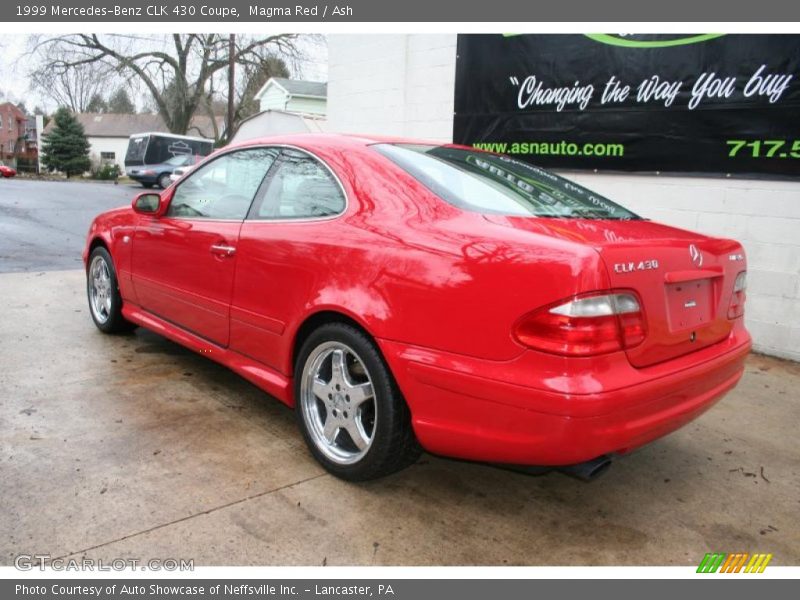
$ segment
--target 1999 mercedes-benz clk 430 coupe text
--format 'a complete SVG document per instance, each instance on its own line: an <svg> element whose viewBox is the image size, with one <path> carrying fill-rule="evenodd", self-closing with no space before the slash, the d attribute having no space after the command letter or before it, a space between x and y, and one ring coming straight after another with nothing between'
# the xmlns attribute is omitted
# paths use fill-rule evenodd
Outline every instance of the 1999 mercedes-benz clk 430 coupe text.
<svg viewBox="0 0 800 600"><path fill-rule="evenodd" d="M515 159L458 146L332 135L302 135L263 139L219 151L166 191L138 195L131 206L103 213L91 225L84 254L91 314L99 330L111 333L141 325L225 365L296 410L298 423L312 453L330 473L359 481L384 475L411 464L423 449L446 456L510 465L604 465L608 455L622 454L681 427L714 404L738 382L751 341L743 323L746 263L742 245L653 223L570 181Z"/></svg>

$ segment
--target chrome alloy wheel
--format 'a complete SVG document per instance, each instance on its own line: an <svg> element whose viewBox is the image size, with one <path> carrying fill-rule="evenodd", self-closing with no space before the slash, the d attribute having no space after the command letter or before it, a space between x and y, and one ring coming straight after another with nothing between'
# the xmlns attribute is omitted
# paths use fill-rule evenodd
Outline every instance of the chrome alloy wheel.
<svg viewBox="0 0 800 600"><path fill-rule="evenodd" d="M312 351L305 363L300 384L300 410L314 444L328 458L339 465L350 465L356 463L366 455L374 440L377 421L377 408L372 381L363 361L351 348L340 342L329 341L321 344Z"/></svg>
<svg viewBox="0 0 800 600"><path fill-rule="evenodd" d="M102 256L96 256L91 263L89 272L90 282L90 305L94 316L99 323L105 323L111 316L113 291L111 278L109 268L106 262Z"/></svg>

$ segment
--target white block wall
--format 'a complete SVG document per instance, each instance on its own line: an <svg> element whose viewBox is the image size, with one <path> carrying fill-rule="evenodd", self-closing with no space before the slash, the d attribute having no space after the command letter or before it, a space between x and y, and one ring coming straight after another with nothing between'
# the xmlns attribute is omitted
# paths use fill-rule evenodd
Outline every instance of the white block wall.
<svg viewBox="0 0 800 600"><path fill-rule="evenodd" d="M746 179L583 173L569 173L569 177L649 218L672 225L708 234L733 238L743 242L748 256L749 284L746 318L757 350L769 354L800 361L800 183ZM328 123L330 131L408 136L452 142L452 125L456 45L456 35L329 35Z"/></svg>
<svg viewBox="0 0 800 600"><path fill-rule="evenodd" d="M436 35L382 35L329 35L328 40L329 45L328 90L328 120L335 124L333 131L421 137L428 139L448 140L452 138L453 93L455 77L455 60L456 36L452 34Z"/></svg>

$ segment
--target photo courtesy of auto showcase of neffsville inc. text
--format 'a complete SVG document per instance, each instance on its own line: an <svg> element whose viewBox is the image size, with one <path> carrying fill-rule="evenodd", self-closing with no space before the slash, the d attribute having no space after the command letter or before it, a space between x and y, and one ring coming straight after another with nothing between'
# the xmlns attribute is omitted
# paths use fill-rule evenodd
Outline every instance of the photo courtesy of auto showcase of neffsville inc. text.
<svg viewBox="0 0 800 600"><path fill-rule="evenodd" d="M590 579L665 579L664 599L712 579L728 591L800 576L800 128L800 32L720 23L696 23L693 31L592 33L573 27L438 23L404 24L288 19L251 21L241 20L79 20L42 24L29 13L2 25L0 40L0 464L0 581L12 598L217 598L315 600L531 594L536 589L576 595L593 594Z"/></svg>

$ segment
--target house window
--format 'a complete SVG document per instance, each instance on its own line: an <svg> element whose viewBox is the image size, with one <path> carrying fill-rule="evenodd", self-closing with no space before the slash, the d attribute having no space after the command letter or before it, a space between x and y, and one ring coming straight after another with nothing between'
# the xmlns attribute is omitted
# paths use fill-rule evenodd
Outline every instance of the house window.
<svg viewBox="0 0 800 600"><path fill-rule="evenodd" d="M101 155L101 159L106 160L115 160L115 152L101 152L100 155Z"/></svg>

